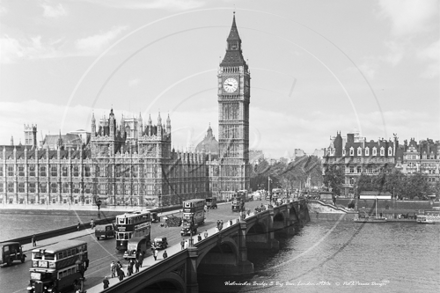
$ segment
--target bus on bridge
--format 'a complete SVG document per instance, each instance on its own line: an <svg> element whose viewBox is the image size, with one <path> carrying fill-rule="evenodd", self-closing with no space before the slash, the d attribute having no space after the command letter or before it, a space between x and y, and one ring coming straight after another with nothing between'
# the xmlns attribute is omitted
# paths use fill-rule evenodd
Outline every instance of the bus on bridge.
<svg viewBox="0 0 440 293"><path fill-rule="evenodd" d="M148 244L148 246L151 242L151 225L152 219L150 211L134 211L136 212L125 213L121 215L116 216L116 249L120 251L126 251L127 249L128 240L134 237L145 237Z"/></svg>
<svg viewBox="0 0 440 293"><path fill-rule="evenodd" d="M194 199L188 200L183 202L183 220L181 232L182 236L186 235L190 235L191 233L196 234L198 226L204 223L205 217L205 211L206 199Z"/></svg>
<svg viewBox="0 0 440 293"><path fill-rule="evenodd" d="M246 202L248 195L248 191L246 190L239 190L232 195L232 200L231 207L233 212L237 212L244 211L245 202Z"/></svg>
<svg viewBox="0 0 440 293"><path fill-rule="evenodd" d="M49 246L38 248L32 250L32 261L30 271L30 282L27 288L28 293L60 292L70 287L77 289L81 284L84 277L84 273L87 269L89 264L87 249L87 242L78 240L67 240Z"/></svg>

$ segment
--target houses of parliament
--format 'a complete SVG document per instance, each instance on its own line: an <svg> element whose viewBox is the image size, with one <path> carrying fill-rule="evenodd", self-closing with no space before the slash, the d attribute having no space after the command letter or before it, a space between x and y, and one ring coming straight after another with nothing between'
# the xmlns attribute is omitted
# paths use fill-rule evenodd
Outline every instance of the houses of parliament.
<svg viewBox="0 0 440 293"><path fill-rule="evenodd" d="M227 40L226 52L217 72L218 90L217 94L219 117L219 133L217 141L209 126L206 136L192 152L175 151L172 147L172 133L171 120L169 115L164 122L159 113L154 124L151 116L144 122L141 116L137 118L117 118L112 108L108 115L97 120L92 116L90 130L81 130L65 134L47 135L41 143L37 143L37 125L25 125L25 144L15 145L12 138L10 145L0 146L0 204L63 204L94 205L98 200L109 205L129 205L146 207L176 205L185 200L213 196L224 198L237 190L249 189L250 181L249 148L249 126L250 74L241 49L241 41L237 28L234 14L231 28Z"/></svg>

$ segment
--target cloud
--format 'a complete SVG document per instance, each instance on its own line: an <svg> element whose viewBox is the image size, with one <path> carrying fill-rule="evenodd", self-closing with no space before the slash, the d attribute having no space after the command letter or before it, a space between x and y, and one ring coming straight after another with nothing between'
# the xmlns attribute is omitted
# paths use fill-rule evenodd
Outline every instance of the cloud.
<svg viewBox="0 0 440 293"><path fill-rule="evenodd" d="M430 29L430 21L438 12L438 0L425 0L421 1L407 0L379 0L379 6L381 10L381 15L387 18L391 21L393 35L398 37L415 34L427 31Z"/></svg>
<svg viewBox="0 0 440 293"><path fill-rule="evenodd" d="M21 59L34 59L49 58L60 57L60 53L58 49L60 47L64 44L63 39L51 40L52 41L43 42L41 36L36 36L29 39L16 39L12 38L7 35L0 38L0 63L13 63Z"/></svg>
<svg viewBox="0 0 440 293"><path fill-rule="evenodd" d="M204 1L196 0L126 0L122 1L118 0L82 0L84 1L106 6L117 8L132 9L154 9L177 10L184 10L195 9L201 7L205 5Z"/></svg>
<svg viewBox="0 0 440 293"><path fill-rule="evenodd" d="M75 47L80 51L85 54L94 55L101 52L104 48L109 46L112 40L113 40L122 32L127 29L127 26L120 26L116 27L109 31L104 33L98 34L81 39L77 40L75 43Z"/></svg>
<svg viewBox="0 0 440 293"><path fill-rule="evenodd" d="M52 18L57 18L66 15L66 12L62 5L59 3L56 5L52 6L45 2L46 3L42 3L41 6L44 10L43 16L45 17Z"/></svg>

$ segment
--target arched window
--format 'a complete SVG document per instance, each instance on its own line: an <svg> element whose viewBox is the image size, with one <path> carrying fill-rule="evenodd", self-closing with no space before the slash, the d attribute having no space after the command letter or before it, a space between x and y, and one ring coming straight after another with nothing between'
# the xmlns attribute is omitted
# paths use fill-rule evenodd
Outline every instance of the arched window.
<svg viewBox="0 0 440 293"><path fill-rule="evenodd" d="M350 156L354 156L354 149L352 146L350 149Z"/></svg>
<svg viewBox="0 0 440 293"><path fill-rule="evenodd" d="M385 151L384 147L381 147L380 150L380 156L384 156L385 155Z"/></svg>
<svg viewBox="0 0 440 293"><path fill-rule="evenodd" d="M365 156L369 156L369 149L367 146L365 149Z"/></svg>
<svg viewBox="0 0 440 293"><path fill-rule="evenodd" d="M363 148L359 147L357 149L357 154L358 156L362 156L362 149Z"/></svg>
<svg viewBox="0 0 440 293"><path fill-rule="evenodd" d="M392 156L393 152L392 151L392 147L389 147L388 150L388 156Z"/></svg>
<svg viewBox="0 0 440 293"><path fill-rule="evenodd" d="M377 156L377 149L375 146L373 149L373 154L371 155L376 156Z"/></svg>

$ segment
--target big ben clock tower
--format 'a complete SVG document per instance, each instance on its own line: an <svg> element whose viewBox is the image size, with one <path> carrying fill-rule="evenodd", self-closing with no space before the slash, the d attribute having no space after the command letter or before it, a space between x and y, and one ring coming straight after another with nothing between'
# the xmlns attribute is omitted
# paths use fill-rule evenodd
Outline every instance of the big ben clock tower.
<svg viewBox="0 0 440 293"><path fill-rule="evenodd" d="M234 13L232 26L228 37L226 53L220 65L218 73L219 133L219 153L220 157L219 168L219 189L223 196L229 195L237 190L249 189L250 185L249 142L249 114L250 92L250 75L248 67L242 55L241 42L236 25Z"/></svg>

